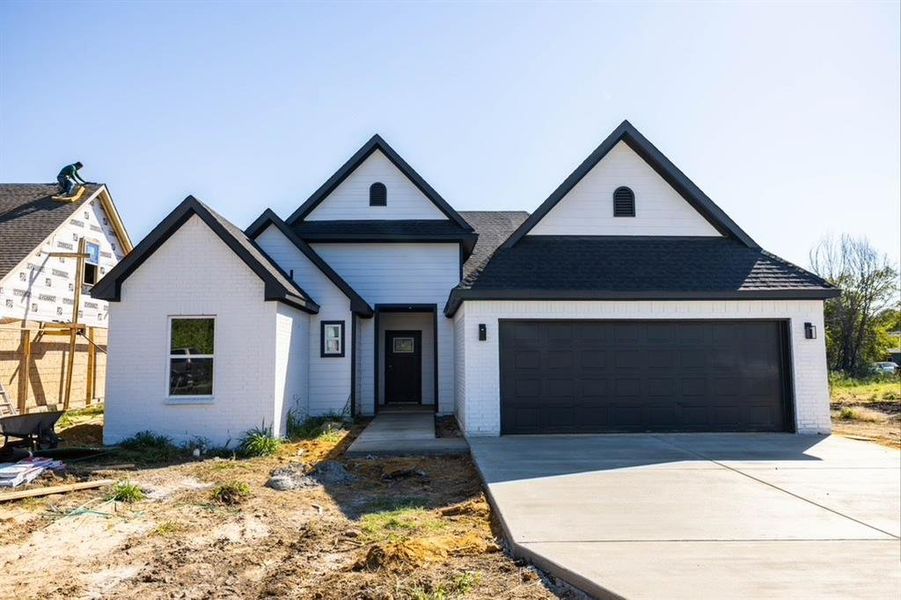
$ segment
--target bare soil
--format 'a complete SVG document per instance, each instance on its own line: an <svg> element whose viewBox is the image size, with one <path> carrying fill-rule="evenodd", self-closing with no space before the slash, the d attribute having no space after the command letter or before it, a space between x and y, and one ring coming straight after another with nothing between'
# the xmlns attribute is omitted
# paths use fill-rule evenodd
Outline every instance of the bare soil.
<svg viewBox="0 0 901 600"><path fill-rule="evenodd" d="M36 486L107 477L134 482L148 493L147 500L128 504L107 500L110 488L0 503L0 565L4 597L57 599L102 598L120 599L149 598L286 598L345 599L466 598L527 599L570 597L571 593L534 568L514 560L504 553L477 475L468 457L431 457L396 459L346 459L342 452L358 429L343 435L285 445L276 456L248 459L211 458L166 465L97 472L104 464L123 463L114 453L91 461L73 461L66 477L42 480ZM322 461L336 460L353 476L353 482L280 492L264 486L273 470L298 463L309 473ZM224 504L213 499L215 487L234 482L248 483L251 493ZM75 440L80 444L96 444L92 423L78 422Z"/></svg>
<svg viewBox="0 0 901 600"><path fill-rule="evenodd" d="M854 439L869 441L901 450L901 380L868 384L844 386L834 386L831 391L832 395L832 414L833 432Z"/></svg>

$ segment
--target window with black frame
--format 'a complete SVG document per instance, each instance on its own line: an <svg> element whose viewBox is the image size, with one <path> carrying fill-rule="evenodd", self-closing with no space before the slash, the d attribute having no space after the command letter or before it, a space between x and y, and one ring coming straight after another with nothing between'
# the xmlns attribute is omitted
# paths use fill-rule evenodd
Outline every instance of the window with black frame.
<svg viewBox="0 0 901 600"><path fill-rule="evenodd" d="M213 392L214 332L214 319L210 317L171 317L170 323L169 376L169 396L211 396Z"/></svg>

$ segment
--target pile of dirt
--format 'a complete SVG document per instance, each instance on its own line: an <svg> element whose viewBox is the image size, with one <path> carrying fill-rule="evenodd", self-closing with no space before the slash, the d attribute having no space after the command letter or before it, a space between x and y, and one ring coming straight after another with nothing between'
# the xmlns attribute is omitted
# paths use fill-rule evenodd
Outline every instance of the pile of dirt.
<svg viewBox="0 0 901 600"><path fill-rule="evenodd" d="M335 461L327 461L317 465L310 473L308 467L303 463L293 463L275 470L266 484L266 486L278 491L286 491L306 489L322 485L326 486L333 485L348 485L355 482L356 478L348 472L344 465Z"/></svg>
<svg viewBox="0 0 901 600"><path fill-rule="evenodd" d="M490 518L491 514L491 510L487 502L483 497L479 499L449 506L439 510L440 514L446 517L465 516L481 518Z"/></svg>
<svg viewBox="0 0 901 600"><path fill-rule="evenodd" d="M441 562L453 556L477 555L498 552L500 548L497 543L474 534L469 533L460 536L450 535L416 538L399 542L378 543L371 546L360 559L353 564L353 570L377 571L382 570L401 572L423 567L429 563Z"/></svg>

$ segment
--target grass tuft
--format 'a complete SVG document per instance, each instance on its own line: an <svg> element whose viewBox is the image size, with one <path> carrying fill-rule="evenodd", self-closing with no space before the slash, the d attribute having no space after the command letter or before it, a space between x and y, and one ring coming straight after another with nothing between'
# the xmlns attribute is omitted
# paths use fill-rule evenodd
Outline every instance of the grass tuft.
<svg viewBox="0 0 901 600"><path fill-rule="evenodd" d="M139 461L152 463L173 461L181 457L183 453L172 441L169 437L149 431L142 431L129 438L121 441L118 446Z"/></svg>
<svg viewBox="0 0 901 600"><path fill-rule="evenodd" d="M361 529L367 541L374 542L399 542L417 536L438 532L446 527L446 523L432 511L428 510L418 503L412 503L405 506L400 506L364 515L361 520L362 524Z"/></svg>
<svg viewBox="0 0 901 600"><path fill-rule="evenodd" d="M247 497L251 495L251 488L246 482L235 481L221 485L214 489L211 495L213 500L220 503L228 505L235 505L240 503Z"/></svg>
<svg viewBox="0 0 901 600"><path fill-rule="evenodd" d="M292 441L313 440L336 443L347 434L349 427L348 419L343 415L336 413L331 413L319 416L303 418L292 410L288 415L287 426L287 438Z"/></svg>
<svg viewBox="0 0 901 600"><path fill-rule="evenodd" d="M270 456L278 452L282 444L281 440L273 437L271 429L261 426L250 429L246 432L242 438L239 447L241 454L248 457L255 457Z"/></svg>
<svg viewBox="0 0 901 600"><path fill-rule="evenodd" d="M152 533L155 535L162 537L171 537L184 531L188 528L180 523L173 521L165 521L157 526Z"/></svg>
<svg viewBox="0 0 901 600"><path fill-rule="evenodd" d="M144 500L146 496L142 489L136 485L126 480L117 482L108 498L108 499L121 502L132 503Z"/></svg>

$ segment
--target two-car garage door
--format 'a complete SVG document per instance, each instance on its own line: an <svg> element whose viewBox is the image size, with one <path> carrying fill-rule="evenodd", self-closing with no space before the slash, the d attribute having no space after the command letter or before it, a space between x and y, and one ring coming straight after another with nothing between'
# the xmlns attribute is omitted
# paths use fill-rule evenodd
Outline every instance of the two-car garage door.
<svg viewBox="0 0 901 600"><path fill-rule="evenodd" d="M785 431L791 429L789 370L787 366L786 324L778 321L505 321L500 322L501 434L678 431Z"/></svg>

